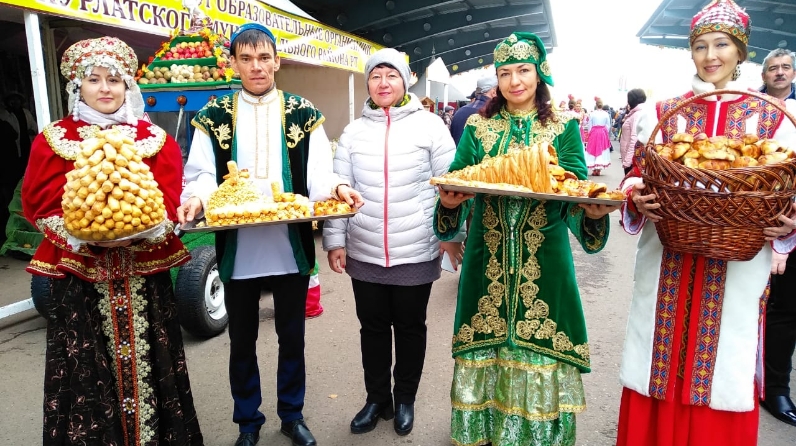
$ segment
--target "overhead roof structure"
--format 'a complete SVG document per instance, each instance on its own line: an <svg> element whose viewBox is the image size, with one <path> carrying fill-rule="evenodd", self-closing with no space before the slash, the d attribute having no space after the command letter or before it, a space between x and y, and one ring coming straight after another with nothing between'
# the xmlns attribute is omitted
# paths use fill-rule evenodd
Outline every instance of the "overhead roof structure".
<svg viewBox="0 0 796 446"><path fill-rule="evenodd" d="M788 48L796 51L796 3L792 0L735 0L738 5L746 10L751 19L751 34L748 47L750 60L761 64L768 53L777 48ZM707 0L664 0L638 34L641 43L652 45L681 48L688 48L691 18L707 4Z"/></svg>
<svg viewBox="0 0 796 446"><path fill-rule="evenodd" d="M549 0L415 0L323 0L292 0L293 3L321 22L388 47L393 47L408 54L412 71L422 73L435 57L441 57L451 73L459 73L484 66L493 63L493 51L498 42L517 30L533 32L541 38L549 53L557 44Z"/></svg>

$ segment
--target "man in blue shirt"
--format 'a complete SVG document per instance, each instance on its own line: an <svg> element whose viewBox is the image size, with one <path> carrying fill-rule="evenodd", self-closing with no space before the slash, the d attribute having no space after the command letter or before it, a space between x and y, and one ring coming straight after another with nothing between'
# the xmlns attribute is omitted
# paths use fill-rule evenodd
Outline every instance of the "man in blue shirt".
<svg viewBox="0 0 796 446"><path fill-rule="evenodd" d="M452 121L450 127L451 134L456 144L458 145L468 118L479 111L489 100L495 96L497 85L497 78L495 74L490 74L480 78L477 82L476 97L473 102L462 107L453 115Z"/></svg>
<svg viewBox="0 0 796 446"><path fill-rule="evenodd" d="M792 368L792 357L796 343L796 255L781 254L774 252L772 260L770 294L766 309L765 344L765 372L764 377L765 399L760 405L779 420L796 427L796 407L790 397L790 372ZM796 54L786 49L780 48L771 52L764 60L762 75L763 83L762 92L784 101L796 99L796 89L793 82L795 77ZM781 125L791 125L787 120Z"/></svg>

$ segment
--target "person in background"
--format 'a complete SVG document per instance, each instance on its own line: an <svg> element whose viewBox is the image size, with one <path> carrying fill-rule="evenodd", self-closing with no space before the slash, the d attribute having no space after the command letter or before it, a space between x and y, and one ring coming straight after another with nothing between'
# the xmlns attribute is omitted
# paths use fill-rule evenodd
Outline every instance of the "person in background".
<svg viewBox="0 0 796 446"><path fill-rule="evenodd" d="M26 167L29 158L32 138L38 134L38 126L34 116L24 105L26 101L25 97L21 93L13 92L5 96L4 101L7 111L16 119L18 136L17 141L18 154L21 159L22 171Z"/></svg>
<svg viewBox="0 0 796 446"><path fill-rule="evenodd" d="M627 93L628 107L631 110L623 117L625 122L621 124L622 128L620 142L620 157L625 175L629 173L632 168L636 145L638 138L636 131L637 120L640 115L642 106L646 101L646 95L643 89L632 89Z"/></svg>
<svg viewBox="0 0 796 446"><path fill-rule="evenodd" d="M467 121L469 117L478 112L490 99L494 97L497 86L497 77L493 74L488 74L478 79L476 91L478 92L474 102L463 107L454 114L450 128L454 142L458 145L460 139Z"/></svg>
<svg viewBox="0 0 796 446"><path fill-rule="evenodd" d="M576 439L576 414L586 409L581 373L590 371L589 348L570 244L570 231L587 253L596 253L605 246L610 229L608 213L618 207L583 205L553 200L539 201L531 199L483 194L474 195L441 191L432 228L442 241L457 236L471 206L475 208L459 284L452 351L455 360L451 394L451 436L453 444L502 446L533 445L575 446ZM587 173L577 122L551 107L549 87L554 84L543 41L532 33L516 32L497 45L494 56L499 91L481 112L469 119L450 169L454 171L477 164L487 156L497 156L513 150L530 150L529 145L546 140L556 148L560 166L584 180Z"/></svg>
<svg viewBox="0 0 796 446"><path fill-rule="evenodd" d="M443 110L442 118L445 125L450 129L451 124L453 115L455 110L454 107L446 105Z"/></svg>
<svg viewBox="0 0 796 446"><path fill-rule="evenodd" d="M169 269L189 261L189 252L173 232L182 181L182 157L179 145L162 129L143 120L144 101L133 77L139 65L133 49L117 38L105 37L76 42L62 56L60 71L66 79L70 115L46 126L31 144L30 161L22 184L22 208L28 221L40 229L44 236L26 271L49 278L49 297L44 301L47 325L44 383L42 444L46 446L81 445L152 445L199 446L204 444L193 400ZM82 142L95 137L100 129L115 129L134 140L135 149L149 168L161 192L166 213L162 235L108 242L82 243L67 236L61 203L68 172L72 171Z"/></svg>
<svg viewBox="0 0 796 446"><path fill-rule="evenodd" d="M662 246L655 223L662 220L658 210L662 205L646 186L641 175L641 157L637 157L621 186L629 198L623 205L621 224L628 233L639 236L635 265L633 291L620 371L620 381L623 386L617 436L617 446L754 446L758 443L759 401L763 384L756 379L760 356L768 353L760 349L764 330L760 313L768 289L773 251L788 254L796 245L794 210L789 208L779 219L778 225L761 230L769 241L752 260L741 262L710 258ZM692 76L692 89L683 95L643 108L636 125L638 141L646 145L663 113L697 94L726 89L746 91L743 82L736 82L740 74L740 65L747 58L750 29L750 16L731 0L710 1L691 21L689 42L696 75ZM775 139L786 147L795 147L796 130L772 103L748 95L724 93L703 98L677 110L677 115L656 136L655 143L669 143L678 132L740 139L745 132Z"/></svg>
<svg viewBox="0 0 796 446"><path fill-rule="evenodd" d="M765 344L765 365L764 382L765 396L760 405L779 420L796 427L796 407L790 397L790 375L792 368L792 358L796 344L796 256L773 252L771 275L771 290L766 309ZM793 82L796 77L796 55L788 49L778 48L770 53L764 60L762 72L763 85L761 91L783 101L790 107L796 105L796 87Z"/></svg>
<svg viewBox="0 0 796 446"><path fill-rule="evenodd" d="M462 243L452 242L441 243L430 231L437 194L429 178L445 174L454 156L455 146L448 130L438 118L424 111L417 97L408 91L410 70L403 54L390 48L377 51L366 62L365 71L369 98L364 105L361 118L346 126L339 142L334 161L334 171L354 188L363 191L365 203L355 217L348 220L330 220L324 223L323 249L328 252L329 268L338 273L347 272L351 278L359 324L366 397L365 405L350 422L351 433L358 434L373 431L379 418L388 420L394 417L394 430L399 435L406 435L413 430L415 399L423 370L426 347L426 313L432 285L441 276L440 253L448 251L452 265L458 265L463 252ZM395 354L394 387L390 390L393 337Z"/></svg>
<svg viewBox="0 0 796 446"><path fill-rule="evenodd" d="M307 99L276 89L274 74L280 66L275 37L269 29L258 23L247 23L238 28L230 38L230 59L233 69L240 74L242 90L214 99L198 112L191 123L196 127L185 169L186 184L177 214L181 224L199 217L210 197L228 172L227 161L235 160L240 169L248 169L253 183L264 196L272 196L272 183L277 183L278 189L307 196L311 201L322 201L334 196L356 207L362 204L361 196L332 172L332 153L330 143L323 128L324 116ZM266 420L259 408L263 400L257 356L260 293L265 283L273 290L274 322L278 343L277 368L277 414L281 421L280 432L290 438L293 446L313 446L318 443L304 421L303 413L306 385L305 348L305 311L311 271L315 264L315 249L311 222L304 223L250 227L215 232L218 271L225 288L225 304L229 317L230 356L229 361L230 390L234 401L233 420L240 430L235 446L252 446L258 442L260 429ZM246 129L232 133L230 129Z"/></svg>
<svg viewBox="0 0 796 446"><path fill-rule="evenodd" d="M624 119L628 110L627 105L616 112L616 117L613 122L612 127L612 136L611 134L613 140L619 140L622 127Z"/></svg>
<svg viewBox="0 0 796 446"><path fill-rule="evenodd" d="M0 141L4 142L3 148L0 151L2 158L0 165L0 246L6 239L6 226L10 216L8 206L12 201L14 196L14 192L24 172L25 167L23 166L16 141L18 134L12 125L11 120L16 120L13 116L4 109L0 108Z"/></svg>
<svg viewBox="0 0 796 446"><path fill-rule="evenodd" d="M610 117L604 107L602 101L597 98L597 109L589 115L587 126L588 140L585 148L587 168L591 170L591 175L595 176L599 176L602 170L610 166L611 162L611 157L610 153L611 143L608 134L608 130L610 127Z"/></svg>

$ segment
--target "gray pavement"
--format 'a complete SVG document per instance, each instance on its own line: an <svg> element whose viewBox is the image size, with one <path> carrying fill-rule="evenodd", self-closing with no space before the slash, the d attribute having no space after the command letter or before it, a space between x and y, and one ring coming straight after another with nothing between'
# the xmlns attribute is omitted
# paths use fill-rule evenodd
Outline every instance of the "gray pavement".
<svg viewBox="0 0 796 446"><path fill-rule="evenodd" d="M449 395L452 366L450 348L458 275L443 272L443 278L434 284L428 314L429 334L425 369L418 396L414 431L406 437L397 437L390 422L381 422L373 432L361 435L350 435L348 424L365 400L359 348L358 328L350 282L346 276L334 274L322 263L321 281L324 315L307 321L307 395L304 413L308 424L322 446L411 445L424 446L449 445ZM635 239L625 234L618 225L616 215L612 215L612 232L607 248L597 255L587 255L575 245L575 263L589 330L593 373L584 376L588 410L578 417L578 446L608 446L614 443L621 388L618 382L618 371L631 290ZM30 311L0 322L0 445L32 445L41 443L41 410L45 333L45 321ZM231 422L232 406L227 378L228 337L223 335L203 341L186 335L185 343L196 406L207 446L231 446L237 435L236 426ZM261 301L259 354L264 398L262 409L267 419L259 445L289 445L290 441L278 432L279 423L275 411L275 369L276 341L273 327L271 298L266 294ZM0 257L0 307L29 296L29 280L22 261ZM796 429L777 421L761 410L759 436L761 446L793 446ZM603 181L615 187L623 176L616 151L612 166L604 172ZM796 389L796 378L791 388Z"/></svg>

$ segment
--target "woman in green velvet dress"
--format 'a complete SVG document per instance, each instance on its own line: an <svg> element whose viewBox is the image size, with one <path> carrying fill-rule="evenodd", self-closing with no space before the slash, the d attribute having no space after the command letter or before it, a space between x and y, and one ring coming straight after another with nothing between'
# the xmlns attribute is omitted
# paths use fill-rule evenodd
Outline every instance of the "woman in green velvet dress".
<svg viewBox="0 0 796 446"><path fill-rule="evenodd" d="M453 339L454 373L452 388L452 442L456 445L520 445L575 446L575 415L586 408L581 373L589 372L589 347L567 230L571 231L587 253L596 253L604 247L609 233L608 213L618 208L480 194L474 195L441 191L434 222L436 235L442 240L452 239L473 207L473 215L460 281ZM549 86L553 83L543 43L534 34L517 32L495 47L495 64L499 83L497 96L468 121L449 171L458 170L487 158L528 147L539 141L551 141L558 153L560 166L585 180L587 173L578 123L551 108Z"/></svg>

